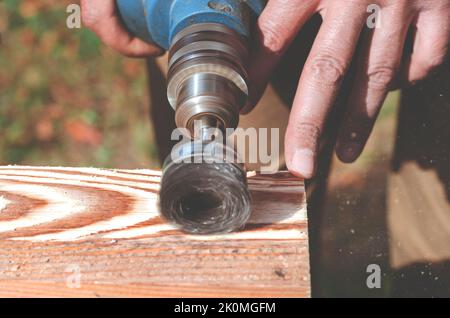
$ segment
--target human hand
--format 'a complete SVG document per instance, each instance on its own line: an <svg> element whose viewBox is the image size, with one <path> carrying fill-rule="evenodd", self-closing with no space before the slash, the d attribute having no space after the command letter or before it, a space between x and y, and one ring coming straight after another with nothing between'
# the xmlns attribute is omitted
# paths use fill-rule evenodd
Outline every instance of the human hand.
<svg viewBox="0 0 450 318"><path fill-rule="evenodd" d="M356 75L345 116L341 125L336 148L337 156L344 162L353 162L359 157L373 128L374 123L387 94L394 84L400 82L413 83L424 78L436 67L443 63L448 50L450 37L450 0L350 0L346 1L328 0L270 0L258 21L258 29L260 36L259 46L250 69L250 78L257 79L253 86L257 88L251 93L253 103L242 112L249 112L262 94L271 74L287 49L305 23L317 12L322 16L323 22L307 61L303 69L291 113L285 140L287 165L290 171L299 176L309 178L314 176L320 138L329 112L335 102L342 81L351 63L352 59L356 58ZM372 30L362 40L362 49L358 57L354 57L357 44L368 17L367 9L370 4L376 4L381 7L380 26ZM409 28L415 28L413 53L406 62L401 60L407 35Z"/></svg>
<svg viewBox="0 0 450 318"><path fill-rule="evenodd" d="M104 43L121 53L127 56L134 57L143 57L160 55L163 51L156 46L151 45L132 35L128 32L122 23L118 14L115 0L81 0L82 18L83 24L97 34Z"/></svg>

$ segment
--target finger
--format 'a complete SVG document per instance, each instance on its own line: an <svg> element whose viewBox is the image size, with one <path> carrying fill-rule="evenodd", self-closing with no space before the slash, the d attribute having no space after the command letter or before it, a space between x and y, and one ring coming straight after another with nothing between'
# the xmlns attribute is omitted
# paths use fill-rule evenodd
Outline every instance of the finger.
<svg viewBox="0 0 450 318"><path fill-rule="evenodd" d="M316 9L316 1L290 0L270 0L258 20L256 32L257 32L258 41L249 68L249 77L252 82L250 94L250 102L241 112L246 113L251 111L263 93L267 84L271 74L278 63L283 54L295 38L299 31L306 22L314 13Z"/></svg>
<svg viewBox="0 0 450 318"><path fill-rule="evenodd" d="M308 179L314 176L319 142L327 116L335 100L343 78L348 69L358 41L366 15L366 6L355 4L354 0L348 2L334 1L324 14L324 21L303 70L291 113L285 140L287 165L290 171L297 175Z"/></svg>
<svg viewBox="0 0 450 318"><path fill-rule="evenodd" d="M402 54L409 27L413 17L411 11L404 7L394 6L385 8L381 11L382 17L380 28L374 30L372 34L367 36L363 46L365 50L358 62L359 66L356 74L354 87L350 96L346 115L342 122L336 148L336 152L340 160L344 162L353 162L359 157L373 128L374 123L388 92L392 86L401 65Z"/></svg>
<svg viewBox="0 0 450 318"><path fill-rule="evenodd" d="M123 25L120 19L114 0L81 0L82 14L82 18L84 25L94 31L104 43L121 53L127 56L136 57L153 56L161 54L162 50L155 46L149 44L130 34Z"/></svg>
<svg viewBox="0 0 450 318"><path fill-rule="evenodd" d="M409 83L414 83L425 78L437 67L443 63L448 52L450 36L450 21L448 17L450 14L450 7L446 10L432 11L425 11L419 15L416 26L417 30L415 38L413 51L406 72L406 78Z"/></svg>

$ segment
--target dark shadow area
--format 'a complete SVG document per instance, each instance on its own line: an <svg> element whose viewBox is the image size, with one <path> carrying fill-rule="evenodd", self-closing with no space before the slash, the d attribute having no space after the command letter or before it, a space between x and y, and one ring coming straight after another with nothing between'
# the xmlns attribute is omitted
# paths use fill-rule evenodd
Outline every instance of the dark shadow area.
<svg viewBox="0 0 450 318"><path fill-rule="evenodd" d="M418 263L407 266L394 272L392 276L392 291L391 296L404 298L407 297L422 297L431 298L450 297L450 260L446 260L441 262Z"/></svg>
<svg viewBox="0 0 450 318"><path fill-rule="evenodd" d="M310 211L311 213L318 213L322 214L320 226L320 241L319 262L315 263L318 275L315 279L315 296L320 297L385 297L389 295L389 290L391 285L389 263L389 247L386 214L387 186L388 168L386 163L381 162L377 165L373 166L357 181L347 180L344 184L330 186L323 209ZM367 268L371 263L380 266L382 274L381 281L382 289L368 289L366 282L368 275Z"/></svg>
<svg viewBox="0 0 450 318"><path fill-rule="evenodd" d="M448 202L450 202L450 59L428 79L409 89L404 90L398 124L397 144L394 156L394 170L398 171L404 162L412 161L416 162L423 168L429 170L435 170L441 181L446 193Z"/></svg>
<svg viewBox="0 0 450 318"><path fill-rule="evenodd" d="M167 86L166 79L162 71L155 61L154 59L147 59L147 65L149 80L149 87L151 103L150 104L150 118L154 127L155 139L157 146L159 160L162 166L167 156L170 154L171 150L177 141L171 140L171 134L176 129L175 118L175 112L171 106L167 98Z"/></svg>

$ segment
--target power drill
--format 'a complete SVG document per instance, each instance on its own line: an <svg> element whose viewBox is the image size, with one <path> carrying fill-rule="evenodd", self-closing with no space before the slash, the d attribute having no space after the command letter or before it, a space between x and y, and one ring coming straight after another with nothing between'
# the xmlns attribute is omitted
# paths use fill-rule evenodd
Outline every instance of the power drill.
<svg viewBox="0 0 450 318"><path fill-rule="evenodd" d="M167 95L169 102L176 112L175 119L178 128L183 128L189 132L193 142L184 145L177 150L181 158L190 160L175 161L171 155L164 164L159 203L162 216L167 220L177 225L185 232L199 234L209 234L226 233L242 228L249 219L251 210L251 198L248 190L245 167L233 160L224 161L214 160L216 156L235 151L222 144L213 146L214 151L205 152L203 146L215 143L207 132L218 129L225 135L228 128L238 127L240 109L247 103L249 92L247 72L246 68L249 57L249 42L252 24L264 9L267 1L263 0L116 0L122 19L129 31L149 43L156 44L169 51L169 63ZM236 158L238 154L232 154L230 158Z"/></svg>

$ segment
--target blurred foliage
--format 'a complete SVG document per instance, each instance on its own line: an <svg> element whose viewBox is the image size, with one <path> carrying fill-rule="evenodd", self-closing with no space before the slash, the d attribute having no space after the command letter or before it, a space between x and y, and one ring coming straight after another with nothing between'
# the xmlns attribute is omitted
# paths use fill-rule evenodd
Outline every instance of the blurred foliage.
<svg viewBox="0 0 450 318"><path fill-rule="evenodd" d="M124 58L101 44L95 35L85 28L73 29L66 28L66 6L74 1L51 0L29 1L1 0L0 5L0 31L2 35L0 57L0 164L64 165L71 166L125 167L129 168L158 166L151 125L148 116L147 82L144 61Z"/></svg>

